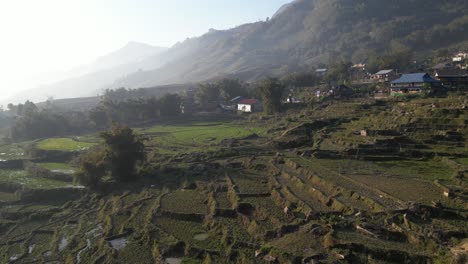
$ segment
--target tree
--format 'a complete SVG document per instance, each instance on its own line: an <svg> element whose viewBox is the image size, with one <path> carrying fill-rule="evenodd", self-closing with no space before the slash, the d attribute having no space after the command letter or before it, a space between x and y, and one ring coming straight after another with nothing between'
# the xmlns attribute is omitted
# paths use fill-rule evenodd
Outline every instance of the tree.
<svg viewBox="0 0 468 264"><path fill-rule="evenodd" d="M220 92L221 97L226 101L228 101L233 98L237 96L245 96L249 95L243 84L237 79L229 79L225 78L217 83L216 84Z"/></svg>
<svg viewBox="0 0 468 264"><path fill-rule="evenodd" d="M133 178L137 162L142 161L145 157L143 139L137 135L134 134L132 129L126 126L118 125L114 125L110 131L102 133L100 137L104 139L105 149L105 159L112 177L118 181L125 181L130 180Z"/></svg>
<svg viewBox="0 0 468 264"><path fill-rule="evenodd" d="M317 84L319 82L320 78L315 74L311 72L304 72L302 73L292 73L286 76L283 80L284 81L286 85L290 85L296 87L302 87L313 86Z"/></svg>
<svg viewBox="0 0 468 264"><path fill-rule="evenodd" d="M161 116L170 117L175 116L180 114L181 110L181 99L179 95L175 94L166 94L159 99L160 114Z"/></svg>
<svg viewBox="0 0 468 264"><path fill-rule="evenodd" d="M100 105L90 110L89 115L89 119L94 123L95 127L100 128L104 128L108 127L109 123L108 116L107 112L104 106Z"/></svg>
<svg viewBox="0 0 468 264"><path fill-rule="evenodd" d="M284 84L275 78L269 78L263 81L259 84L258 90L262 98L264 111L269 114L277 113L281 111L281 101L285 88Z"/></svg>
<svg viewBox="0 0 468 264"><path fill-rule="evenodd" d="M104 149L100 148L96 148L83 154L79 158L79 171L75 174L75 178L79 183L92 189L97 189L102 182L102 178L106 175L106 163Z"/></svg>
<svg viewBox="0 0 468 264"><path fill-rule="evenodd" d="M216 84L212 83L206 83L204 84L200 84L200 85L195 95L197 103L200 105L204 105L208 104L212 102L216 102L219 98L220 96L220 92L219 88Z"/></svg>
<svg viewBox="0 0 468 264"><path fill-rule="evenodd" d="M327 81L333 81L339 83L345 83L350 79L351 73L351 69L352 63L350 62L341 61L332 65L332 66L326 77Z"/></svg>

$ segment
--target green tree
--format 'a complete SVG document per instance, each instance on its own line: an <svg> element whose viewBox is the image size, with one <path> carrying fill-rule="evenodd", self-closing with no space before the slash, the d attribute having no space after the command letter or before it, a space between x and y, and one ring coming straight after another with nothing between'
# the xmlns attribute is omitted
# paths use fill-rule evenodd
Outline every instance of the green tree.
<svg viewBox="0 0 468 264"><path fill-rule="evenodd" d="M237 79L227 79L227 78L215 83L218 88L220 92L220 96L226 101L228 101L233 98L237 96L247 96L248 94L247 90L246 90L244 85Z"/></svg>
<svg viewBox="0 0 468 264"><path fill-rule="evenodd" d="M219 99L220 95L220 90L218 86L214 83L207 83L203 84L200 84L200 85L195 95L196 101L199 105L205 105L210 103L215 102Z"/></svg>
<svg viewBox="0 0 468 264"><path fill-rule="evenodd" d="M328 81L334 81L338 83L345 83L350 79L351 73L351 68L352 64L353 63L349 62L342 61L337 63L333 64L326 77L327 82Z"/></svg>
<svg viewBox="0 0 468 264"><path fill-rule="evenodd" d="M75 179L81 184L91 189L95 190L99 188L102 182L102 179L106 174L107 167L105 157L105 153L103 148L95 148L79 156L79 170L75 175Z"/></svg>
<svg viewBox="0 0 468 264"><path fill-rule="evenodd" d="M269 78L262 81L258 87L258 91L262 98L264 111L268 114L272 114L277 113L281 111L281 100L285 89L285 85L282 82L275 78Z"/></svg>
<svg viewBox="0 0 468 264"><path fill-rule="evenodd" d="M109 123L108 116L107 112L104 106L100 105L100 106L94 108L89 111L89 119L93 122L95 127L100 128L104 128L108 127Z"/></svg>
<svg viewBox="0 0 468 264"><path fill-rule="evenodd" d="M161 116L170 117L178 115L181 113L181 99L179 95L175 94L166 94L159 99L160 114Z"/></svg>
<svg viewBox="0 0 468 264"><path fill-rule="evenodd" d="M118 181L127 181L132 179L136 175L134 175L137 163L145 158L143 139L139 136L134 134L132 129L126 126L120 125L114 125L110 131L102 133L100 137L104 139L105 153L105 159L108 165L108 168L113 178Z"/></svg>

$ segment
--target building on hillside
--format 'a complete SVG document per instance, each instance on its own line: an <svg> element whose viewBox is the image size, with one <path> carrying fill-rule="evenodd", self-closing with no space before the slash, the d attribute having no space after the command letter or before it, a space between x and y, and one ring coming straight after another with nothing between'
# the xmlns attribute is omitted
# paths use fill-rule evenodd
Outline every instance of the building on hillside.
<svg viewBox="0 0 468 264"><path fill-rule="evenodd" d="M328 70L327 68L319 68L321 69L316 69L315 74L316 72L316 75L320 77L324 77L327 74Z"/></svg>
<svg viewBox="0 0 468 264"><path fill-rule="evenodd" d="M452 67L454 66L450 63L439 63L435 65L432 68L432 70L438 70Z"/></svg>
<svg viewBox="0 0 468 264"><path fill-rule="evenodd" d="M365 71L366 69L366 64L364 63L356 63L358 64L353 64L352 67L352 69L362 70Z"/></svg>
<svg viewBox="0 0 468 264"><path fill-rule="evenodd" d="M285 103L296 104L302 103L302 101L301 100L297 98L292 96L288 96L285 102Z"/></svg>
<svg viewBox="0 0 468 264"><path fill-rule="evenodd" d="M468 88L468 70L465 70L457 68L444 68L446 69L442 69L436 70L434 75L444 86L456 88Z"/></svg>
<svg viewBox="0 0 468 264"><path fill-rule="evenodd" d="M243 99L238 102L237 107L238 111L248 113L258 112L262 111L262 106L260 101L256 99Z"/></svg>
<svg viewBox="0 0 468 264"><path fill-rule="evenodd" d="M371 80L375 81L376 82L390 82L398 78L398 75L395 70L391 69L386 69L388 70L381 70L371 76Z"/></svg>
<svg viewBox="0 0 468 264"><path fill-rule="evenodd" d="M468 52L459 52L459 53L455 55L452 59L453 62L460 62L466 59L468 59Z"/></svg>
<svg viewBox="0 0 468 264"><path fill-rule="evenodd" d="M245 98L241 96L237 96L233 98L230 100L231 105L232 104L236 104L243 99Z"/></svg>
<svg viewBox="0 0 468 264"><path fill-rule="evenodd" d="M242 96L238 96L231 99L227 102L220 103L220 107L221 106L223 110L228 111L235 111L237 110L237 106L239 101L243 100L243 98Z"/></svg>
<svg viewBox="0 0 468 264"><path fill-rule="evenodd" d="M405 94L414 94L433 91L434 88L441 87L441 82L433 78L427 73L413 73L411 74L404 74L399 78L391 82L391 88L390 90L392 95Z"/></svg>

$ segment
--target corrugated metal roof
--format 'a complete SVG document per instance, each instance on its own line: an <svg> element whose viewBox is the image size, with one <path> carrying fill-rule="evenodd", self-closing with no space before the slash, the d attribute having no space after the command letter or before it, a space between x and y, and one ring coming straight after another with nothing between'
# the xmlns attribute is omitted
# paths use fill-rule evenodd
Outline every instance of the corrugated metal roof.
<svg viewBox="0 0 468 264"><path fill-rule="evenodd" d="M455 68L447 68L443 69L440 69L436 71L436 76L439 77L464 77L468 76L468 71L466 70Z"/></svg>
<svg viewBox="0 0 468 264"><path fill-rule="evenodd" d="M243 97L242 96L239 96L232 98L231 101L232 102L238 101L242 99Z"/></svg>
<svg viewBox="0 0 468 264"><path fill-rule="evenodd" d="M391 82L392 84L409 83L434 83L439 82L439 81L431 77L429 74L425 73L414 73L410 74L404 74L398 79Z"/></svg>
<svg viewBox="0 0 468 264"><path fill-rule="evenodd" d="M244 99L240 101L239 102L238 104L250 105L254 105L258 103L258 100L254 99Z"/></svg>
<svg viewBox="0 0 468 264"><path fill-rule="evenodd" d="M381 70L374 75L382 75L390 73L394 70L390 69L388 70Z"/></svg>

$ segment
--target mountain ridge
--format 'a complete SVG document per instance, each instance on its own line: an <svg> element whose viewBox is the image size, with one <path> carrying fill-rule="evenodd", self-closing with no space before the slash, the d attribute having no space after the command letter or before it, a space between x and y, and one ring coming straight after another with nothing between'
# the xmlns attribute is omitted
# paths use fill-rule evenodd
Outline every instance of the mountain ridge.
<svg viewBox="0 0 468 264"><path fill-rule="evenodd" d="M99 73L106 76L103 80L92 84L93 76L81 80L82 85L76 80L58 84L51 90L68 90L87 85L88 96L102 89L123 87L132 88L140 88L177 83L200 82L228 76L253 81L269 76L277 77L291 72L311 70L321 64L330 64L342 60L360 62L368 60L371 55L403 50L426 55L438 49L449 48L462 43L468 48L468 36L462 32L468 32L468 1L460 0L449 0L442 2L434 0L387 1L378 0L296 0L281 7L272 18L265 21L244 24L228 30L211 30L199 37L189 38L164 51L138 60L133 64L128 64L115 68L113 72Z"/></svg>
<svg viewBox="0 0 468 264"><path fill-rule="evenodd" d="M180 82L207 80L228 74L234 76L240 76L247 80L254 80L266 75L279 76L288 72L309 69L320 63L328 63L341 59L356 61L363 61L367 59L370 52L381 53L391 50L407 48L415 52L426 52L468 40L466 34L461 33L468 30L468 2L458 0L448 0L443 3L433 0L425 1L419 0L405 1L378 1L362 0L357 2L349 0L296 0L282 7L270 20L242 25L233 29L208 33L198 38L188 40L172 48L166 53L159 56L160 59L182 50L185 55L174 59L165 59L172 62L152 71L135 73L115 82L112 86L141 87Z"/></svg>
<svg viewBox="0 0 468 264"><path fill-rule="evenodd" d="M154 46L140 42L130 41L126 45L119 49L99 57L92 63L73 68L63 73L63 78L52 83L40 85L38 87L26 90L18 93L4 102L4 104L22 102L29 100L39 102L47 99L47 97L61 98L80 97L94 96L101 92L104 88L115 80L118 76L122 76L134 72L142 67L148 67L145 69L152 69L158 66L157 62L151 60L148 62L144 60L161 53L165 52L168 48Z"/></svg>

